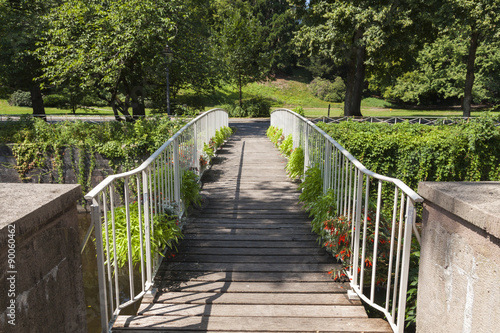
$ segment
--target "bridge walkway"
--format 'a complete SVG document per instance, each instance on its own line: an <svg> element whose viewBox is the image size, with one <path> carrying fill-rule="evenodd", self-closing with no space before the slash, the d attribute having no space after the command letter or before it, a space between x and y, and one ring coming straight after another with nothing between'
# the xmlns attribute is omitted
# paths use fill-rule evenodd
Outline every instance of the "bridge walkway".
<svg viewBox="0 0 500 333"><path fill-rule="evenodd" d="M361 301L347 298L347 285L333 282L327 272L338 266L330 255L318 246L315 235L311 234L309 218L301 209L298 200L297 185L288 179L284 169L286 161L264 134L270 122L258 120L230 124L238 129L220 152L213 167L206 175L202 193L205 199L204 208L188 224L177 256L164 261L156 279L159 292L153 300L144 300L136 316L121 315L116 319L113 332L308 332L393 332L383 319L368 318Z"/></svg>

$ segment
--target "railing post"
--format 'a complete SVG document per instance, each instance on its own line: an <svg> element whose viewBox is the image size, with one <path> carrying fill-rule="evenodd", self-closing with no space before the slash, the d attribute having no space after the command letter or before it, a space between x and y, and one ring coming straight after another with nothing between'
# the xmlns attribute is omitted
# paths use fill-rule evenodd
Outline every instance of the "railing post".
<svg viewBox="0 0 500 333"><path fill-rule="evenodd" d="M146 284L148 289L152 284L152 265L151 250L150 217L150 208L149 187L148 183L149 177L145 169L142 173L143 182L143 192L144 214L144 228L146 247Z"/></svg>
<svg viewBox="0 0 500 333"><path fill-rule="evenodd" d="M304 129L304 176L309 167L309 125L307 124L305 124Z"/></svg>
<svg viewBox="0 0 500 333"><path fill-rule="evenodd" d="M181 179L180 175L179 156L179 147L178 140L177 138L173 141L174 165L174 199L175 201L178 205L178 213L180 216L181 210L180 195Z"/></svg>
<svg viewBox="0 0 500 333"><path fill-rule="evenodd" d="M403 333L405 325L405 316L408 278L410 266L410 255L411 251L412 235L413 225L415 222L416 215L415 214L415 209L413 201L409 198L407 198L407 211L403 237L404 241L403 250L403 254L401 266L401 276L399 292L398 299L398 308L397 321L398 333Z"/></svg>
<svg viewBox="0 0 500 333"><path fill-rule="evenodd" d="M96 254L98 274L99 295L101 315L101 332L108 332L109 314L108 312L107 295L105 283L104 260L103 248L102 233L102 228L100 214L100 208L95 198L91 208L91 220L94 226L95 233L96 237Z"/></svg>
<svg viewBox="0 0 500 333"><path fill-rule="evenodd" d="M197 127L197 123L194 123L193 126L193 156L193 164L194 168L198 171L198 175L201 175L201 167L199 164L199 160L198 155L199 157L200 153L198 149L198 145L197 134L198 136Z"/></svg>
<svg viewBox="0 0 500 333"><path fill-rule="evenodd" d="M324 170L323 189L323 193L326 194L329 188L329 183L331 172L331 153L332 147L331 143L327 140L324 140L324 138L322 138L323 142L325 142L324 153Z"/></svg>

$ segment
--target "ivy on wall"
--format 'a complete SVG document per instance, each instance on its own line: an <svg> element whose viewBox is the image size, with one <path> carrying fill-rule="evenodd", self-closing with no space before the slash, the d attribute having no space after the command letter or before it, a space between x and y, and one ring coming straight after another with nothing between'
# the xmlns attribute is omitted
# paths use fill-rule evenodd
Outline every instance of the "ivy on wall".
<svg viewBox="0 0 500 333"><path fill-rule="evenodd" d="M33 170L37 170L38 182L45 176L49 175L49 182L64 183L64 169L72 169L75 173L78 182L82 187L82 191L86 192L92 187L91 180L92 173L96 166L96 153L109 160L110 167L116 172L120 170L129 170L137 166L146 157L155 151L185 124L185 120L172 120L162 117L140 120L133 123L123 122L112 122L94 123L77 121L73 122L63 122L52 124L30 117L22 117L21 121L12 121L0 124L0 144L12 144L12 151L16 161L15 167L22 182L34 181L31 177Z"/></svg>

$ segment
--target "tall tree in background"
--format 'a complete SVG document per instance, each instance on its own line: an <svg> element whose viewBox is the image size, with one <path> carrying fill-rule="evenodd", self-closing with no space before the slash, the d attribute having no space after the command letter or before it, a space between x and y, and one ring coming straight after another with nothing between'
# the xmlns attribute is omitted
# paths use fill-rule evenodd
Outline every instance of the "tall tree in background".
<svg viewBox="0 0 500 333"><path fill-rule="evenodd" d="M212 92L216 88L220 86L221 78L221 69L217 57L217 52L212 46L211 27L213 20L214 9L210 0L189 0L184 2L185 12L189 13L176 23L175 38L168 44L174 54L172 62L169 66L170 70L170 86L174 100L178 92L186 89L190 89L198 95ZM162 93L164 96L165 88L165 73L156 71L152 73L154 87L163 89ZM196 105L200 108L204 105Z"/></svg>
<svg viewBox="0 0 500 333"><path fill-rule="evenodd" d="M33 115L45 119L45 110L40 85L40 81L36 79L41 73L41 63L33 53L45 27L42 17L51 7L55 5L56 1L26 0L0 0L0 79L4 84L12 89L17 89L26 91L30 91L33 111Z"/></svg>
<svg viewBox="0 0 500 333"><path fill-rule="evenodd" d="M128 110L132 106L133 116L141 116L145 114L144 99L144 87L146 83L146 74L164 63L163 49L175 36L176 22L182 19L182 15L187 15L183 10L183 1L169 0L138 0L120 1L116 0L100 1L68 0L51 12L46 18L49 28L46 37L37 52L44 66L44 78L55 84L62 85L71 82L78 82L82 88L96 90L102 99L106 100L113 109L116 118L120 120L119 113L123 114L128 120L133 118Z"/></svg>
<svg viewBox="0 0 500 333"><path fill-rule="evenodd" d="M258 20L252 12L249 3L241 0L232 1L228 0L222 0L217 2L216 7L217 12L215 17L214 34L219 52L223 61L229 81L237 85L239 90L239 98L240 108L242 105L242 87L249 83L260 81L269 75L269 62L264 47L265 43L263 31L263 28Z"/></svg>
<svg viewBox="0 0 500 333"><path fill-rule="evenodd" d="M427 12L432 21L434 30L430 35L433 39L427 39L425 44L419 50L418 54L414 56L415 62L413 67L398 75L397 81L393 82L393 86L386 89L384 93L385 97L413 103L434 103L438 100L462 100L463 117L470 117L472 99L479 101L488 100L497 101L498 82L499 60L500 31L499 26L500 17L498 13L500 9L500 1L494 0L469 1L463 0L448 0L434 4L434 9Z"/></svg>
<svg viewBox="0 0 500 333"><path fill-rule="evenodd" d="M469 43L466 64L466 73L462 107L464 117L470 117L472 100L472 93L475 77L475 67L478 47L483 43L493 40L499 41L500 37L500 0L446 0L443 5L443 12L449 15L442 15L442 17L448 18L451 25L451 31L455 30L462 31Z"/></svg>
<svg viewBox="0 0 500 333"><path fill-rule="evenodd" d="M330 58L337 65L343 65L347 66L346 89L344 108L344 116L361 116L360 108L363 92L366 82L365 78L367 67L374 72L390 71L392 66L399 66L406 60L398 55L407 43L407 36L415 37L415 24L414 19L418 12L422 10L421 5L425 7L425 2L421 0L409 0L404 2L397 0L376 1L360 0L310 0L307 6L305 0L289 0L300 9L297 13L306 13L302 16L303 24L295 39L299 53L309 56L320 55ZM392 61L383 60L392 58Z"/></svg>
<svg viewBox="0 0 500 333"><path fill-rule="evenodd" d="M270 68L273 73L286 72L295 66L297 61L297 57L294 52L294 45L293 40L294 34L299 28L299 24L291 10L289 3L285 0L256 0L252 2L251 8L254 15L260 22L265 41L264 46Z"/></svg>

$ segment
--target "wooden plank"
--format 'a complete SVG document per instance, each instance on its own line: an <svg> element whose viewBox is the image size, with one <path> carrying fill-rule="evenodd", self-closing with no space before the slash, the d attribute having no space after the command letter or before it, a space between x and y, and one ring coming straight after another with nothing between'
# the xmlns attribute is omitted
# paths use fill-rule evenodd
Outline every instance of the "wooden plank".
<svg viewBox="0 0 500 333"><path fill-rule="evenodd" d="M329 293L346 293L345 286L340 283L336 283L332 281L330 283L320 282L283 282L279 283L273 282L255 282L213 281L173 281L169 284L164 285L161 291L204 292L227 292L240 293L244 292L249 293Z"/></svg>
<svg viewBox="0 0 500 333"><path fill-rule="evenodd" d="M299 223L295 224L285 223L280 224L276 223L273 224L269 223L259 223L259 221L252 221L252 224L245 221L235 220L234 221L230 220L225 223L209 222L200 222L196 220L188 222L185 227L184 232L189 232L193 231L200 232L204 230L208 230L209 231L219 229L256 229L264 231L267 230L279 230L284 232L288 229L292 228L305 233L311 233L311 227L309 223Z"/></svg>
<svg viewBox="0 0 500 333"><path fill-rule="evenodd" d="M189 263L171 262L167 264L167 269L174 271L175 270L201 271L212 272L292 272L312 272L325 273L331 270L335 264L323 264L319 263L311 264L299 264L291 263L293 264L259 263L212 263Z"/></svg>
<svg viewBox="0 0 500 333"><path fill-rule="evenodd" d="M189 280L196 281L223 281L246 282L300 282L304 281L313 282L332 282L331 276L329 276L326 272L321 274L308 272L267 272L264 274L260 272L214 272L192 271L185 270L181 271L168 271L166 266L162 266L157 277L158 281L162 280L177 281L185 281ZM160 287L166 286L169 282L163 282ZM338 269L342 266L339 265L331 267Z"/></svg>
<svg viewBox="0 0 500 333"><path fill-rule="evenodd" d="M178 246L179 254L195 254L218 255L245 255L266 257L267 256L286 256L290 255L305 256L313 256L322 255L331 256L323 249L318 247L306 248L240 248L236 247L230 248L214 248L190 247Z"/></svg>
<svg viewBox="0 0 500 333"><path fill-rule="evenodd" d="M243 255L225 254L221 255L203 254L189 255L191 254L183 254L170 259L170 262L187 262L210 263L244 263L248 264L253 263L270 263L303 264L326 263L331 264L336 262L331 257L326 255L322 256L310 256L312 255L304 256L284 256L286 255L279 256Z"/></svg>
<svg viewBox="0 0 500 333"><path fill-rule="evenodd" d="M273 219L274 217L283 221L290 220L297 220L297 216L292 215L274 214L246 214L239 212L236 214L217 214L203 213L202 217L206 219L216 219L214 218L221 219L225 217L236 219L241 219L252 220L256 219L260 220L265 219Z"/></svg>
<svg viewBox="0 0 500 333"><path fill-rule="evenodd" d="M381 319L367 318L303 318L281 317L260 317L257 321L255 317L225 317L185 316L119 316L116 321L113 331L120 332L121 329L128 327L145 327L150 330L142 332L153 332L164 331L167 327L169 332L172 330L179 330L226 331L249 332L319 332L373 332L388 333L392 331L386 322Z"/></svg>
<svg viewBox="0 0 500 333"><path fill-rule="evenodd" d="M256 305L252 306L231 304L232 305L220 304L212 304L208 306L205 304L179 304L163 303L159 304L141 304L137 315L176 316L205 316L218 317L223 316L246 317L298 317L321 318L334 318L338 317L359 318L368 318L363 306L307 305Z"/></svg>
<svg viewBox="0 0 500 333"><path fill-rule="evenodd" d="M361 305L360 301L354 300L349 300L346 294L332 293L316 293L312 295L308 293L228 293L206 292L195 293L189 292L159 292L154 300L154 303L191 304L261 304L268 305L272 304L293 305L343 305L347 306L356 305Z"/></svg>
<svg viewBox="0 0 500 333"><path fill-rule="evenodd" d="M303 219L291 218L284 218L278 217L274 218L246 219L239 219L231 217L221 218L220 216L208 218L204 216L201 216L195 219L196 223L232 223L261 224L286 225L296 224L300 225L311 226L309 221Z"/></svg>
<svg viewBox="0 0 500 333"><path fill-rule="evenodd" d="M252 241L244 241L222 240L218 241L202 240L182 240L181 242L182 246L212 247L219 247L250 248L317 248L317 244L311 241L284 241L280 242L270 241L260 241L256 240Z"/></svg>
<svg viewBox="0 0 500 333"><path fill-rule="evenodd" d="M314 242L316 240L317 236L309 234L302 235L298 234L290 234L272 233L270 232L266 234L216 234L201 234L189 233L184 235L184 240L211 240L216 241L220 240L237 241L273 241L277 242L300 241L310 241Z"/></svg>

